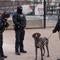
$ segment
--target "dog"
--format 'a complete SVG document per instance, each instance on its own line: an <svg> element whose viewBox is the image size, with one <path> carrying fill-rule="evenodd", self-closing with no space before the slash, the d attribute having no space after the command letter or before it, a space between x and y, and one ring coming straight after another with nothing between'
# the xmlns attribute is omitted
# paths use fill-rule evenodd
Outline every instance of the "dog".
<svg viewBox="0 0 60 60"><path fill-rule="evenodd" d="M41 60L43 60L43 57L45 53L45 47L43 46L46 46L47 52L47 57L49 57L49 53L48 44L48 40L49 42L48 38L44 37L41 37L41 34L37 32L35 33L33 33L32 37L34 38L35 42L35 53L36 53L35 57L36 55L35 60L37 60L37 49L40 48L41 52Z"/></svg>

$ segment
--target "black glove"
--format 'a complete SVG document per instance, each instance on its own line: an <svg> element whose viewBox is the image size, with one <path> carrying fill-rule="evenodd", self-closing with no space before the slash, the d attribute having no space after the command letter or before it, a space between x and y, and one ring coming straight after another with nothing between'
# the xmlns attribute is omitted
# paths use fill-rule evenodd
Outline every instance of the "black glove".
<svg viewBox="0 0 60 60"><path fill-rule="evenodd" d="M57 31L53 30L52 33L55 33Z"/></svg>
<svg viewBox="0 0 60 60"><path fill-rule="evenodd" d="M5 27L9 27L9 23L7 22L6 21Z"/></svg>

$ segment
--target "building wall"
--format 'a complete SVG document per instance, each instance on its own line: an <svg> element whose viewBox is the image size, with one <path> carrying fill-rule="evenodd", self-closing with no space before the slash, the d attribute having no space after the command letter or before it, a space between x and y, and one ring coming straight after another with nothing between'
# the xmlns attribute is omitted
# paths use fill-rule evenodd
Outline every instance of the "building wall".
<svg viewBox="0 0 60 60"><path fill-rule="evenodd" d="M14 0L17 1L28 1L26 0Z"/></svg>
<svg viewBox="0 0 60 60"><path fill-rule="evenodd" d="M1 1L12 1L10 0L0 0Z"/></svg>
<svg viewBox="0 0 60 60"><path fill-rule="evenodd" d="M55 0L55 1L60 3L60 0Z"/></svg>

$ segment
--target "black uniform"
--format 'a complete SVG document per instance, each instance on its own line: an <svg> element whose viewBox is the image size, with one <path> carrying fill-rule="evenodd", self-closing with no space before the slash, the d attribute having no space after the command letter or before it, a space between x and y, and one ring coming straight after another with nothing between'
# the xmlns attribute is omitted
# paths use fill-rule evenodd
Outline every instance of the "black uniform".
<svg viewBox="0 0 60 60"><path fill-rule="evenodd" d="M0 17L0 57L6 58L8 57L4 55L3 48L3 33L6 27L8 27L9 23L8 25L7 18L9 18L10 15L8 13L4 12Z"/></svg>
<svg viewBox="0 0 60 60"><path fill-rule="evenodd" d="M60 19L59 19L54 29L53 28L53 33L57 32L58 31L59 33L60 29Z"/></svg>
<svg viewBox="0 0 60 60"><path fill-rule="evenodd" d="M58 31L59 33L60 29L60 10L59 8L58 14L59 12L57 24L56 25L54 29L53 28L53 33L56 33ZM60 3L59 6L60 7Z"/></svg>
<svg viewBox="0 0 60 60"><path fill-rule="evenodd" d="M6 23L7 23L6 20L4 18L0 17L0 22L1 22L0 24L3 23L3 26L1 27L1 25L0 25L0 57L7 57L4 55L4 52L3 52L3 32L4 32L6 26L7 27ZM2 22L1 21L2 21Z"/></svg>
<svg viewBox="0 0 60 60"><path fill-rule="evenodd" d="M20 6L19 8L18 6L17 11L13 16L13 19L15 32L16 36L15 34L16 39L15 44L15 52L19 55L20 55L19 52L25 52L24 49L23 43L25 32L25 30L24 30L26 26L26 19L24 15L22 14L22 10ZM19 50L21 51L18 51Z"/></svg>

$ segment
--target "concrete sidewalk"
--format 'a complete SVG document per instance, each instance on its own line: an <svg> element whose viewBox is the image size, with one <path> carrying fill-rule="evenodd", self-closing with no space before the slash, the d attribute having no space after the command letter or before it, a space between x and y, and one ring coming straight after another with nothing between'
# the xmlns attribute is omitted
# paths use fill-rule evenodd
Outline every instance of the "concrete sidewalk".
<svg viewBox="0 0 60 60"><path fill-rule="evenodd" d="M35 32L40 32L42 36L43 37L47 37L48 38L52 32L53 28L47 28L45 29L26 29L25 37L24 44L24 49L28 51L26 52L28 53L24 54L22 52L20 56L15 55L15 47L14 49L15 45L15 34L14 30L6 30L3 35L4 35L4 45L3 46L5 55L9 56L8 57L8 58L4 60L34 60L35 58L35 50L34 41L32 37L32 34ZM58 60L56 59L60 58L60 41L58 37L58 32L54 34L52 34L52 35L49 39L49 46L50 56L51 57L47 58L47 53L45 54L44 59L45 60ZM38 60L41 60L41 55L39 49L38 52Z"/></svg>

